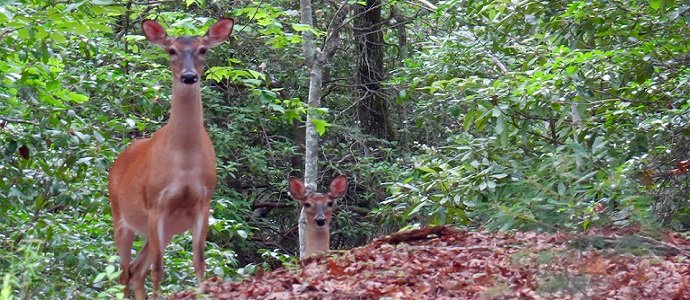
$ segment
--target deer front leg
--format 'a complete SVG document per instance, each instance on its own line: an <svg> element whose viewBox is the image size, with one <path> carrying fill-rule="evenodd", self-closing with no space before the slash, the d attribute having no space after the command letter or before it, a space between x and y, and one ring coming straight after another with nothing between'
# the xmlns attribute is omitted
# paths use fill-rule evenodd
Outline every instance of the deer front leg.
<svg viewBox="0 0 690 300"><path fill-rule="evenodd" d="M135 295L135 299L140 300L146 300L145 285L145 278L149 269L153 261L151 253L151 239L149 236L139 254L129 268L129 274L131 274ZM167 245L171 238L171 236L166 236L162 241L161 245ZM157 297L157 293L154 293L154 299ZM162 255L163 251L161 251L161 263L162 261ZM162 274L162 263L161 266L161 270L160 274ZM152 273L152 278L153 277L153 270Z"/></svg>
<svg viewBox="0 0 690 300"><path fill-rule="evenodd" d="M124 286L124 296L127 297L129 296L130 271L131 253L134 237L134 231L121 225L117 225L114 232L115 238L115 242L120 259L120 269L121 271L119 279L119 283Z"/></svg>
<svg viewBox="0 0 690 300"><path fill-rule="evenodd" d="M205 259L204 261L205 243L208 229L209 211L210 202L207 202L202 205L201 211L196 214L196 218L192 233L193 237L193 256L194 268L196 275L199 288L203 290L203 283L205 279Z"/></svg>
<svg viewBox="0 0 690 300"><path fill-rule="evenodd" d="M160 283L163 277L163 251L166 244L165 238L167 234L166 234L164 214L154 210L149 216L148 221L148 231L149 253L152 264L152 269L151 273L152 277L152 289L153 287L152 299L156 300L158 298Z"/></svg>

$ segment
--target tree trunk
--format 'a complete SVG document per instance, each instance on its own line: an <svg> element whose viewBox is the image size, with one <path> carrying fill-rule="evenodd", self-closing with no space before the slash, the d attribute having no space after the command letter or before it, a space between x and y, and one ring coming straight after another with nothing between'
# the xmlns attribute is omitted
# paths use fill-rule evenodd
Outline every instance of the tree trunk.
<svg viewBox="0 0 690 300"><path fill-rule="evenodd" d="M337 47L338 35L339 31L342 26L347 14L347 0L344 0L337 11L331 25L336 25L330 28L333 32L327 32L322 51L315 48L315 36L309 31L303 31L303 53L306 63L310 70L310 78L308 99L307 103L310 108L316 108L320 107L323 72L323 66L334 53ZM308 192L315 192L317 188L316 180L318 172L318 143L319 137L312 120L315 117L308 111L307 113L305 143L305 176L304 180L306 188ZM311 0L300 0L301 14L301 23L314 27L313 18L312 5ZM298 224L298 228L300 252L300 259L304 258L304 251L306 243L306 215L302 209Z"/></svg>
<svg viewBox="0 0 690 300"><path fill-rule="evenodd" d="M312 123L310 113L307 114L305 141L305 176L304 180L307 190L311 192L316 191L316 174L318 171L318 157L317 153L318 141L318 136ZM318 73L314 72L314 68L318 61L314 56L314 35L309 31L303 31L303 54L308 67L311 69L310 74L310 78L308 102L308 106L318 107L320 104L320 97L321 81L320 66ZM299 253L300 259L305 258L306 234L306 215L303 208L300 213L298 225L299 243ZM312 16L313 16L311 0L300 0L301 12L301 23L313 26ZM318 78L318 85L314 80Z"/></svg>
<svg viewBox="0 0 690 300"><path fill-rule="evenodd" d="M356 4L355 13L354 29L357 49L358 70L357 74L358 92L358 116L363 132L382 139L392 139L392 134L387 103L381 87L381 83L383 76L383 39L381 11L381 0L366 0L366 6Z"/></svg>

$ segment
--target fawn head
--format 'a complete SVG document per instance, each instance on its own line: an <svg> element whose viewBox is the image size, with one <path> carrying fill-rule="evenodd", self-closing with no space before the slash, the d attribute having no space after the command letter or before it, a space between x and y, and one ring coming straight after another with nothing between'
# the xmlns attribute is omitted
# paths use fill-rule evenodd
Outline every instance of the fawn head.
<svg viewBox="0 0 690 300"><path fill-rule="evenodd" d="M335 206L335 201L344 196L347 190L347 185L348 181L347 177L341 175L332 180L330 186L330 190L327 194L321 193L307 193L304 182L295 177L290 177L288 189L292 198L300 202L304 208L307 218L308 227L319 229L327 229L331 219Z"/></svg>
<svg viewBox="0 0 690 300"><path fill-rule="evenodd" d="M207 52L210 47L218 45L228 39L232 31L234 23L233 19L221 19L209 28L206 34L201 37L186 36L176 37L172 37L168 36L164 28L158 23L152 20L143 20L142 27L145 36L150 42L163 48L170 56L170 65L173 75L173 80L178 80L185 84L193 84L198 82L200 77L203 73L203 69Z"/></svg>

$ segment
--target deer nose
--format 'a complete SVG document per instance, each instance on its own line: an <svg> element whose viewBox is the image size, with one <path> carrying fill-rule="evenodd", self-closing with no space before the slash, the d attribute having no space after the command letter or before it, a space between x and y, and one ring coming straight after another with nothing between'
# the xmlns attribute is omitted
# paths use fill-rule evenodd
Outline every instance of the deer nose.
<svg viewBox="0 0 690 300"><path fill-rule="evenodd" d="M326 224L326 220L323 218L315 218L314 220L316 224L316 225L320 226L324 226Z"/></svg>
<svg viewBox="0 0 690 300"><path fill-rule="evenodd" d="M192 72L183 72L181 75L181 81L186 84L193 84L197 82L198 81L198 77L196 73Z"/></svg>

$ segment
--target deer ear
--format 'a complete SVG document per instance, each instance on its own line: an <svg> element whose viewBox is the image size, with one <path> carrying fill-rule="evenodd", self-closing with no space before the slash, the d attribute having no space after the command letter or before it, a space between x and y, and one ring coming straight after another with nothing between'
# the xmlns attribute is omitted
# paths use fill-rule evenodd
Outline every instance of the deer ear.
<svg viewBox="0 0 690 300"><path fill-rule="evenodd" d="M306 189L304 184L302 181L295 177L291 177L289 180L288 190L292 198L299 201L303 201L306 200Z"/></svg>
<svg viewBox="0 0 690 300"><path fill-rule="evenodd" d="M214 46L222 43L229 38L233 29L234 23L233 19L228 18L226 19L222 19L217 22L209 28L206 34L206 44L209 46Z"/></svg>
<svg viewBox="0 0 690 300"><path fill-rule="evenodd" d="M347 190L347 188L348 180L346 176L340 175L333 180L330 185L330 190L329 194L328 194L331 199L335 199L342 198L345 194Z"/></svg>
<svg viewBox="0 0 690 300"><path fill-rule="evenodd" d="M146 38L152 43L158 45L163 46L167 45L168 38L164 28L157 22L152 20L144 20L142 23L142 29Z"/></svg>

